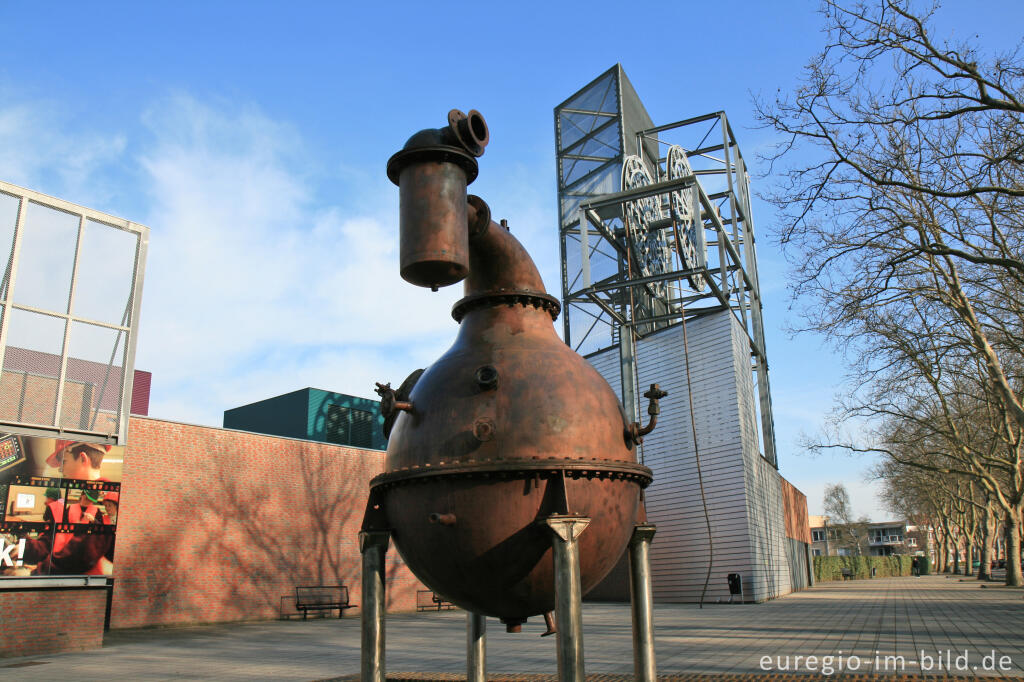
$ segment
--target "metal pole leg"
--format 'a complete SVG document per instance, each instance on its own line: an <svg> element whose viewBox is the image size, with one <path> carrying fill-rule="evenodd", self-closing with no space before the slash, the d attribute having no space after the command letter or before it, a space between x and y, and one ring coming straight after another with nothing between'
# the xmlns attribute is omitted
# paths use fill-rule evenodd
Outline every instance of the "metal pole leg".
<svg viewBox="0 0 1024 682"><path fill-rule="evenodd" d="M635 526L629 545L629 565L634 657L634 678L643 682L656 682L656 667L653 632L653 604L649 554L649 547L656 530L654 525L645 524Z"/></svg>
<svg viewBox="0 0 1024 682"><path fill-rule="evenodd" d="M390 538L389 531L364 531L359 533L360 550L362 555L361 662L361 682L386 682L385 665L385 560Z"/></svg>
<svg viewBox="0 0 1024 682"><path fill-rule="evenodd" d="M484 616L467 611L467 682L486 682L486 621Z"/></svg>
<svg viewBox="0 0 1024 682"><path fill-rule="evenodd" d="M583 647L581 605L582 592L577 538L586 528L591 519L579 516L553 515L546 518L545 522L553 532L554 575L556 604L555 613L557 627L558 675L560 682L585 682Z"/></svg>

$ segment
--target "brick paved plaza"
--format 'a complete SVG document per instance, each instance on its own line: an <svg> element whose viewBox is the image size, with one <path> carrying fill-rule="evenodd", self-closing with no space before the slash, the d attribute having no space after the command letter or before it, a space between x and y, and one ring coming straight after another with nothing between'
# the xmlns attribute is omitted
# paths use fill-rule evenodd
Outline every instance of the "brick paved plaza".
<svg viewBox="0 0 1024 682"><path fill-rule="evenodd" d="M1011 668L995 674L1024 677L1024 591L993 586L983 590L976 581L936 576L829 583L760 605L657 605L655 613L658 672L694 679L701 674L763 676L762 657L771 657L771 672L787 667L803 672L824 672L828 655L835 674L859 661L858 673L895 672L918 674L922 651L931 659L931 673L939 672L938 657L955 665L966 650L967 671L951 671L956 675L983 674L983 662ZM326 619L183 628L115 631L109 634L103 650L0 660L0 680L158 680L181 679L228 680L319 680L344 677L359 672L359 619L350 615L342 620ZM391 615L387 622L388 672L425 671L440 673L432 679L454 679L464 671L465 615L461 611ZM627 604L585 604L584 609L586 671L606 679L629 679L632 668L630 618ZM543 619L535 619L517 635L506 634L497 621L488 621L488 671L493 674L540 673L531 679L548 679L555 670L555 638L541 638ZM427 679L422 674L402 679Z"/></svg>

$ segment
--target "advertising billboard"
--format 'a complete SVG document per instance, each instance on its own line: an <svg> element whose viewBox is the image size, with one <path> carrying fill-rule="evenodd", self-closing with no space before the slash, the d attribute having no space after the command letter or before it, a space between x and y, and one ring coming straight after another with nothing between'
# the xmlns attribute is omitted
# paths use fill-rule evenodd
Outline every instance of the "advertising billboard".
<svg viewBox="0 0 1024 682"><path fill-rule="evenodd" d="M0 580L6 577L87 575L112 575L113 569L124 447L105 444L0 433Z"/></svg>

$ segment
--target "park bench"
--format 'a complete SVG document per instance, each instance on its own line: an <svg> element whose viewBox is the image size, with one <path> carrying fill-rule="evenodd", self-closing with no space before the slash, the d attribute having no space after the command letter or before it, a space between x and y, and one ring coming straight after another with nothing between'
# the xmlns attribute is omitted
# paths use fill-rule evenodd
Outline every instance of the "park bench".
<svg viewBox="0 0 1024 682"><path fill-rule="evenodd" d="M417 611L436 610L450 610L456 608L453 604L442 597L429 590L419 590L417 593Z"/></svg>
<svg viewBox="0 0 1024 682"><path fill-rule="evenodd" d="M357 606L349 603L348 586L340 585L338 586L296 586L295 591L295 609L303 613L303 620L306 620L309 611L329 612L335 609L339 611L339 618L341 618L345 609Z"/></svg>
<svg viewBox="0 0 1024 682"><path fill-rule="evenodd" d="M853 579L854 575L852 568L842 568L841 573L844 580Z"/></svg>

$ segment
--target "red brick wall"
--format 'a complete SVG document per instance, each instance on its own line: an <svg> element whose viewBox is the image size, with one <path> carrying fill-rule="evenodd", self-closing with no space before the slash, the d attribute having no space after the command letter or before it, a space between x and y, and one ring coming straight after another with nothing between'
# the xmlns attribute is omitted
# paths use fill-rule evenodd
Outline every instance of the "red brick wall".
<svg viewBox="0 0 1024 682"><path fill-rule="evenodd" d="M144 416L148 415L151 390L152 376L151 372L135 369L133 375L133 381L131 391L130 415L140 415Z"/></svg>
<svg viewBox="0 0 1024 682"><path fill-rule="evenodd" d="M53 424L54 410L61 359L58 355L9 346L5 352L4 371L0 377L0 417L14 422L48 425ZM102 433L111 428L116 432L123 368L69 357L63 395L59 424L65 428L90 430ZM133 413L147 414L151 373L136 371L133 384L139 389L138 401L133 397L132 405ZM93 418L97 409L100 413L97 422L93 426ZM108 386L106 390L99 390L102 385Z"/></svg>
<svg viewBox="0 0 1024 682"><path fill-rule="evenodd" d="M100 648L102 644L106 601L106 589L80 589L25 591L0 591L0 643L0 657L25 656ZM18 677L12 672L12 678Z"/></svg>
<svg viewBox="0 0 1024 682"><path fill-rule="evenodd" d="M114 571L115 585L111 624L113 628L276 618L282 596L293 595L296 585L346 584L352 603L361 604L358 535L370 479L382 469L382 452L133 417L124 464ZM416 591L424 588L412 575L393 548L388 552L388 598L390 610L414 610Z"/></svg>
<svg viewBox="0 0 1024 682"><path fill-rule="evenodd" d="M786 480L781 478L784 507L784 517L787 537L802 542L811 544L811 537L808 516L806 496Z"/></svg>

